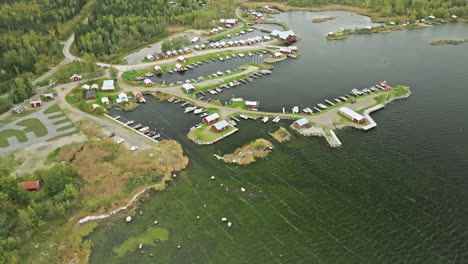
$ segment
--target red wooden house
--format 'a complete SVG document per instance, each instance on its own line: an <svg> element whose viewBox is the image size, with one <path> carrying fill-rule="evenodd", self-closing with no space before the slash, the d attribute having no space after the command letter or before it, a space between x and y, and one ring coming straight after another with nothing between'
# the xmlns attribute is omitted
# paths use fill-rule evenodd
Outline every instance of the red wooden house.
<svg viewBox="0 0 468 264"><path fill-rule="evenodd" d="M301 128L306 127L309 123L309 122L306 118L302 118L302 119L297 120L292 124L297 128Z"/></svg>
<svg viewBox="0 0 468 264"><path fill-rule="evenodd" d="M30 191L39 191L41 186L41 181L39 180L33 180L31 181L25 181L20 183L23 189Z"/></svg>
<svg viewBox="0 0 468 264"><path fill-rule="evenodd" d="M361 115L346 107L342 107L339 109L339 113L344 116L352 120L353 122L363 124L361 123L365 123L366 119L365 117Z"/></svg>
<svg viewBox="0 0 468 264"><path fill-rule="evenodd" d="M148 86L153 86L154 83L149 79L145 79L144 82L145 85Z"/></svg>
<svg viewBox="0 0 468 264"><path fill-rule="evenodd" d="M34 101L31 101L30 103L31 107L40 107L42 105L42 101L38 100Z"/></svg>
<svg viewBox="0 0 468 264"><path fill-rule="evenodd" d="M225 120L218 122L211 126L211 128L213 131L220 132L228 128L229 127L229 123Z"/></svg>
<svg viewBox="0 0 468 264"><path fill-rule="evenodd" d="M218 121L219 119L219 115L217 113L213 113L215 114L212 114L203 118L203 123L208 124L210 124Z"/></svg>
<svg viewBox="0 0 468 264"><path fill-rule="evenodd" d="M88 90L90 91L86 91L85 94L86 99L95 99L96 97L96 91L92 90Z"/></svg>

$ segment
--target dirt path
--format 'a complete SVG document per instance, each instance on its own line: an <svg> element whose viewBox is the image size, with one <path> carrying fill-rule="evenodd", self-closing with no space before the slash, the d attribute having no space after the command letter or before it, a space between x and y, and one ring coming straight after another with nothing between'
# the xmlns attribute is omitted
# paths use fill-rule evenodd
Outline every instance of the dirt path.
<svg viewBox="0 0 468 264"><path fill-rule="evenodd" d="M65 57L65 59L61 62L52 68L46 73L35 80L31 83L34 85L48 78L54 74L57 70L60 65L64 65L74 61L77 60L81 60L81 59L74 56L70 53L70 48L73 42L75 37L73 33L70 37L64 44L65 44L63 50L62 50Z"/></svg>

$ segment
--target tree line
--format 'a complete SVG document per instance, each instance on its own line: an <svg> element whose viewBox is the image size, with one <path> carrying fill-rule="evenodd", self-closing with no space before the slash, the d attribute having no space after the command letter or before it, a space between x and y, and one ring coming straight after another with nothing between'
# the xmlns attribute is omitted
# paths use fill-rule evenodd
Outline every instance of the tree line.
<svg viewBox="0 0 468 264"><path fill-rule="evenodd" d="M89 0L24 0L20 1L7 1L0 4L0 96L0 113L8 109L12 103L18 103L30 97L34 89L31 84L33 77L45 72L50 66L58 63L61 59L62 55L60 43L58 37L60 28L71 19L79 13L81 9Z"/></svg>
<svg viewBox="0 0 468 264"><path fill-rule="evenodd" d="M273 2L282 2L292 6L303 7L317 7L329 4L339 4L352 6L369 8L379 12L380 15L384 17L401 16L412 17L415 19L425 18L430 15L433 15L440 18L448 18L452 15L456 15L459 17L468 17L468 2L465 0L363 0L284 0L277 0ZM256 2L261 0L252 0Z"/></svg>
<svg viewBox="0 0 468 264"><path fill-rule="evenodd" d="M49 222L55 221L59 219L63 219L80 206L79 191L81 184L81 179L69 163L58 163L49 169L41 169L23 179L40 180L44 183L42 189L38 192L29 192L20 187L18 179L8 176L9 170L4 170L0 171L0 217L0 263L21 263L21 253L18 249L22 244L30 239Z"/></svg>

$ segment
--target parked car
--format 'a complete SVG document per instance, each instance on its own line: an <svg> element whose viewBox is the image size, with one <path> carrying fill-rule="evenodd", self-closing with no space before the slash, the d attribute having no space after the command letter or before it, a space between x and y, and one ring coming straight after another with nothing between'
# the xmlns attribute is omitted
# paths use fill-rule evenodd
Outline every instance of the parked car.
<svg viewBox="0 0 468 264"><path fill-rule="evenodd" d="M108 137L110 138L115 136L115 132L114 134L113 132L109 134Z"/></svg>
<svg viewBox="0 0 468 264"><path fill-rule="evenodd" d="M151 48L153 46L151 45L147 45L147 48Z"/></svg>
<svg viewBox="0 0 468 264"><path fill-rule="evenodd" d="M118 140L117 143L120 144L125 142L125 139L122 138Z"/></svg>
<svg viewBox="0 0 468 264"><path fill-rule="evenodd" d="M135 151L139 149L139 147L137 146L132 146L130 149L130 150Z"/></svg>

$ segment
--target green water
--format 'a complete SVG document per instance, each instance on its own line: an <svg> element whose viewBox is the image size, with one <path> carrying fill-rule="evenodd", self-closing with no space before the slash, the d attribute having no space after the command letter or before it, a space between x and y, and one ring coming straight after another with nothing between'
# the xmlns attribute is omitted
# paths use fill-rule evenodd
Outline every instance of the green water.
<svg viewBox="0 0 468 264"><path fill-rule="evenodd" d="M173 181L167 191L152 194L139 208L144 214L136 214L132 222L103 223L89 238L93 244L90 263L468 263L468 144L466 114L468 48L461 46L437 47L430 52L430 46L408 51L400 49L386 50L382 65L391 64L388 70L393 82L412 85L414 95L407 100L394 103L373 115L379 127L368 132L346 129L336 132L344 145L341 149L331 149L322 138L295 136L290 142L283 144L275 143L275 149L268 158L245 167L223 164L212 155L228 153L258 137L270 139L268 133L277 129L277 124L262 124L258 121L240 121L240 132L214 145L200 147L184 138L188 128L200 120L191 114L183 114L179 106L151 99L135 111L120 115L145 123L157 121L165 136L180 141L191 162L188 168ZM324 59L327 52L336 53L337 45L347 61L355 60L362 63L364 53L377 58L381 43L419 43L441 35L461 38L468 33L468 24L452 24L421 31L396 32L391 34L352 37L344 42L329 43L329 49L319 49ZM333 71L340 73L326 89L303 87L313 73L301 76L292 98L322 98L332 94L341 95L349 82L356 84L359 76L382 76L384 66L359 68L336 61ZM138 249L119 258L112 250L133 237L141 237L156 219L159 227L168 230L169 239L152 246L143 245L144 254ZM261 81L278 83L276 75L285 76L294 63L302 63L317 52L306 47L315 39L304 37L298 45L304 47L303 57L296 61L288 60L278 65L270 78ZM299 32L308 30L310 24L300 26L301 19L309 21L312 13L294 12L281 15L291 28ZM270 94L265 104L275 109L291 98L280 98ZM368 45L358 53L347 53L349 44L353 52L358 42ZM234 225L230 228L219 220L226 216ZM346 13L357 25L362 17ZM326 22L318 24L320 31L329 31ZM332 75L324 75L316 82L324 82ZM267 88L259 82L258 92ZM419 60L426 62L416 69ZM397 60L401 68L394 68ZM329 22L339 23L338 19Z"/></svg>

